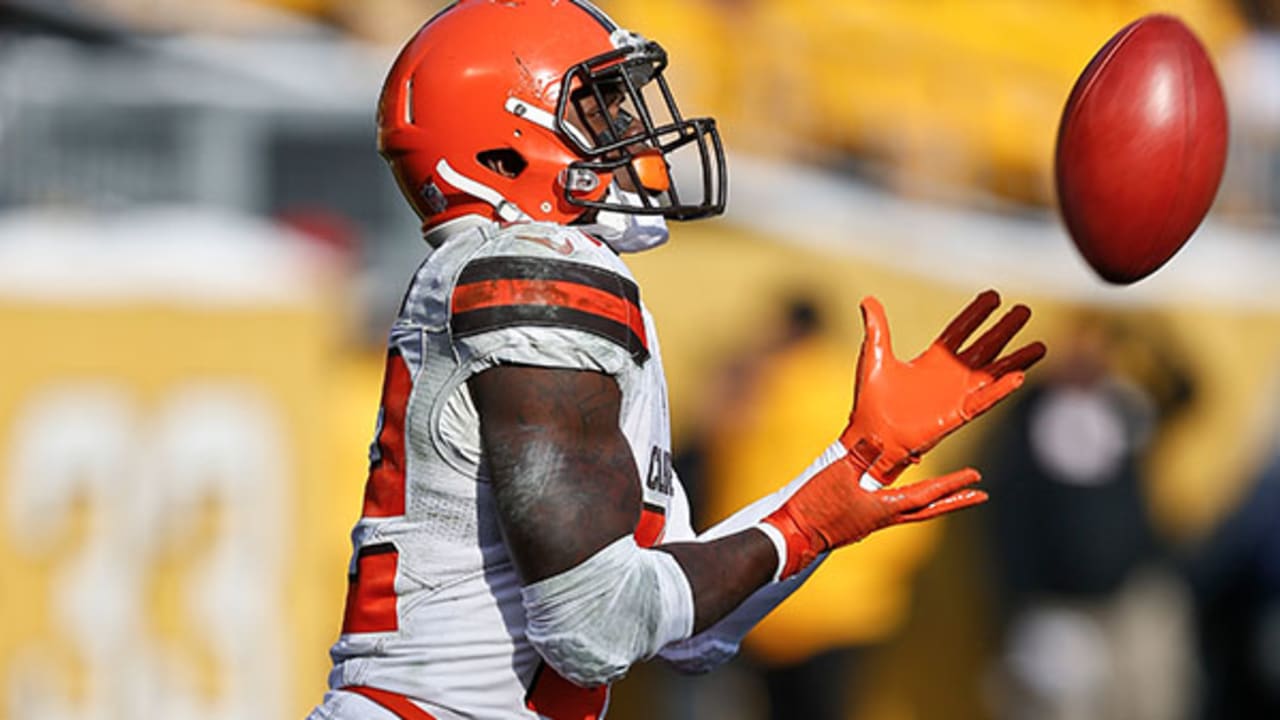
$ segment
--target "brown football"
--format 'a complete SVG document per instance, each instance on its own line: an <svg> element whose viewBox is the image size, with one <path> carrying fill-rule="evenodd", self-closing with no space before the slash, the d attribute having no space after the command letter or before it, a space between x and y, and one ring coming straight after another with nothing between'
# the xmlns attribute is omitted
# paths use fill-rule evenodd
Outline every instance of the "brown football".
<svg viewBox="0 0 1280 720"><path fill-rule="evenodd" d="M1167 262L1190 238L1211 206L1222 176L1227 148L1227 116L1221 85L1204 47L1186 25L1171 15L1155 14L1138 19L1115 34L1092 59L1076 83L1066 103L1060 123L1055 158L1055 175L1060 212L1070 235L1087 262L1106 281L1125 285L1146 277Z"/></svg>

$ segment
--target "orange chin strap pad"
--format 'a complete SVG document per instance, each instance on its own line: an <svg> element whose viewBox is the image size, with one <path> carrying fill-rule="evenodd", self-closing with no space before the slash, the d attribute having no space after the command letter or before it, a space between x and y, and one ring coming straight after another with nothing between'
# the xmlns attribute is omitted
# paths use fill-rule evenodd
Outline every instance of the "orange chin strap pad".
<svg viewBox="0 0 1280 720"><path fill-rule="evenodd" d="M655 148L635 152L631 163L644 189L653 192L665 192L670 188L671 182L668 167L661 151Z"/></svg>

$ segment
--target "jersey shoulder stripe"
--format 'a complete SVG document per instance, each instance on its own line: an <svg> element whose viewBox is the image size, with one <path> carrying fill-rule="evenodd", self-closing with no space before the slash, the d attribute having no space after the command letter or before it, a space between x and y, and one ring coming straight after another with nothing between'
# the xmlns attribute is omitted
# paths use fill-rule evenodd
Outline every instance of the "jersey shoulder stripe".
<svg viewBox="0 0 1280 720"><path fill-rule="evenodd" d="M592 333L624 348L636 363L643 364L649 356L647 335L639 302L639 290L633 281L605 269L567 260L521 256L491 256L473 260L461 272L451 298L451 328L456 336L463 337L499 329L524 325L564 327Z"/></svg>

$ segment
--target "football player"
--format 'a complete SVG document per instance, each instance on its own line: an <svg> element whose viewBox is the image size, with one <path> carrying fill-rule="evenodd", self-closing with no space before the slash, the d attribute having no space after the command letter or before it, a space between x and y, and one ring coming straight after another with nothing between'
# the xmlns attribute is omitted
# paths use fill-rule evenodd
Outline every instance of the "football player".
<svg viewBox="0 0 1280 720"><path fill-rule="evenodd" d="M865 331L850 423L802 475L699 536L692 531L687 498L672 468L666 387L655 327L621 254L650 248L667 240L666 220L718 215L725 205L725 161L714 121L682 116L663 74L668 59L660 45L620 28L586 0L460 0L429 20L404 47L386 78L378 110L379 145L407 199L421 218L429 253L411 282L390 335L385 380L361 518L354 527L349 592L326 697L312 719L491 718L586 720L605 716L611 684L637 662L659 656L690 672L709 669L733 656L744 634L811 574L826 553L893 524L923 520L984 501L972 469L899 487L889 485L922 453L1016 388L1045 350L1039 342L1001 355L1030 312L1018 305L965 349L961 347L1000 303L994 291L981 294L911 363L894 359L884 309L872 298L862 304Z"/></svg>

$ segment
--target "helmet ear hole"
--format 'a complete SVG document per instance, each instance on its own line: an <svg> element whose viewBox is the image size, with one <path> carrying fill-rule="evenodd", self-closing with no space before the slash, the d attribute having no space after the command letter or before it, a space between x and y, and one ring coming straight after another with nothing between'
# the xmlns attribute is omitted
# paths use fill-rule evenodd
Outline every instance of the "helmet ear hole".
<svg viewBox="0 0 1280 720"><path fill-rule="evenodd" d="M525 170L528 164L521 154L512 148L498 148L479 152L475 158L482 166L506 178L516 178Z"/></svg>

